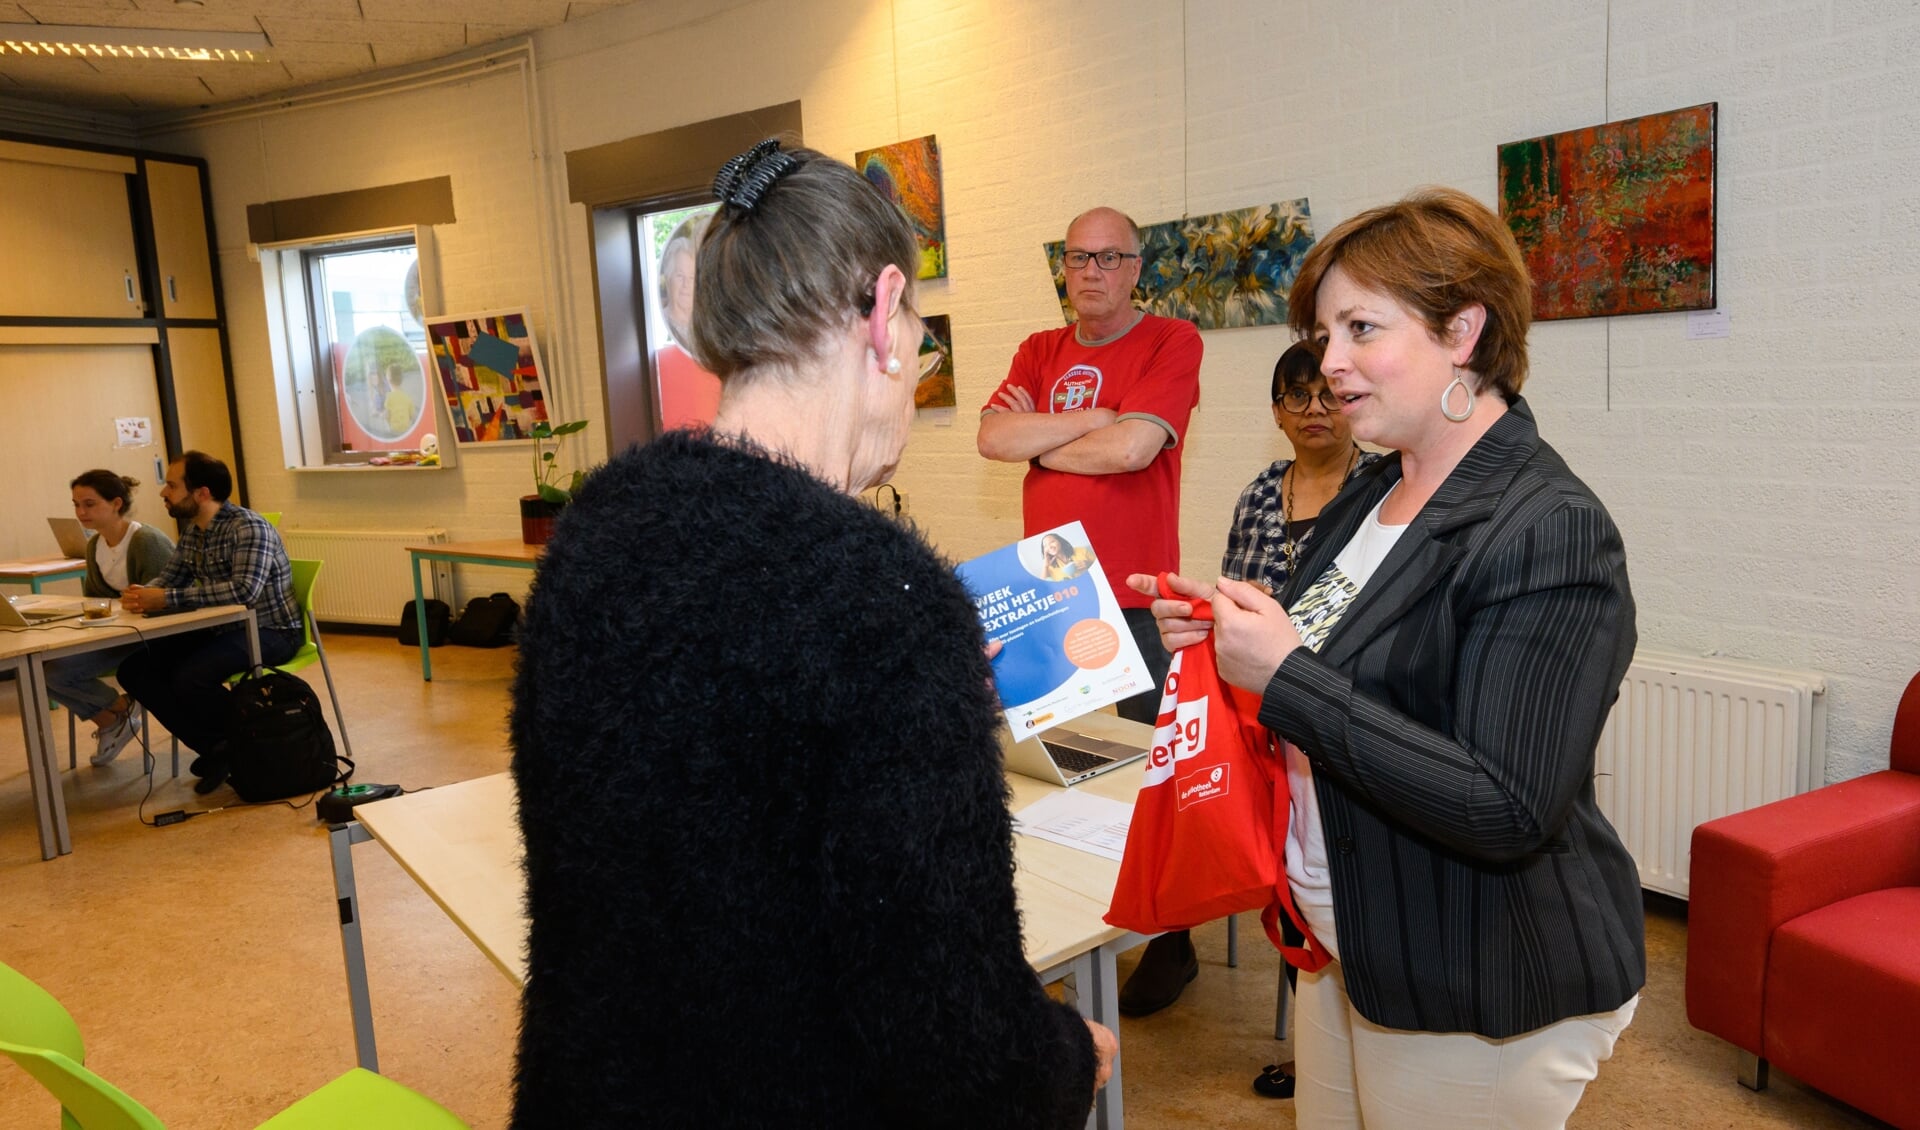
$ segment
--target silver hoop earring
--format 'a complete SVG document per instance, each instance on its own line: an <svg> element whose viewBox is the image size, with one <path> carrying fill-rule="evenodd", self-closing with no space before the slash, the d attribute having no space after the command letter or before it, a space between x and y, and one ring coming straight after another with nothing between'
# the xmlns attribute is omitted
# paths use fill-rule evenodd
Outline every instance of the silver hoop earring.
<svg viewBox="0 0 1920 1130"><path fill-rule="evenodd" d="M1453 379L1443 391L1440 400L1440 410L1445 418L1453 422L1464 422L1472 415L1476 405L1476 400L1473 391L1456 370ZM1466 390L1468 397L1465 411L1456 414L1448 408L1448 404L1451 394L1456 387Z"/></svg>

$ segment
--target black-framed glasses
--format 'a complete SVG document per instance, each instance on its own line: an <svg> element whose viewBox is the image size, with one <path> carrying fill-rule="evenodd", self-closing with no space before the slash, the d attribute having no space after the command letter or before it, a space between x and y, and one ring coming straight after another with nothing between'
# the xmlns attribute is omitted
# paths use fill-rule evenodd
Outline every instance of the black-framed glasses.
<svg viewBox="0 0 1920 1130"><path fill-rule="evenodd" d="M1105 250L1097 252L1071 250L1065 252L1063 257L1065 266L1072 271L1082 269L1091 261L1097 264L1102 270L1111 271L1118 269L1125 260L1141 258L1140 254L1122 252L1115 250Z"/></svg>
<svg viewBox="0 0 1920 1130"><path fill-rule="evenodd" d="M1282 408L1292 414L1304 414L1316 396L1307 389L1296 386L1285 390L1280 400ZM1318 394L1317 398L1322 407L1329 413L1338 412L1341 401L1332 390L1323 388Z"/></svg>

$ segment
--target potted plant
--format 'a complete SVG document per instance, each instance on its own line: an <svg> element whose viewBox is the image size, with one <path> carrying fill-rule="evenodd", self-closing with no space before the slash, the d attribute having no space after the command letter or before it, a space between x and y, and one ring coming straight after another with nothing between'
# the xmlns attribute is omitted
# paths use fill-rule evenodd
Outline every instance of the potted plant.
<svg viewBox="0 0 1920 1130"><path fill-rule="evenodd" d="M588 422L583 419L552 426L546 420L535 424L529 433L535 443L534 474L536 493L521 497L520 504L523 542L530 545L544 545L550 540L556 517L584 482L585 472L575 469L560 486L561 473L556 461L559 438L584 430Z"/></svg>

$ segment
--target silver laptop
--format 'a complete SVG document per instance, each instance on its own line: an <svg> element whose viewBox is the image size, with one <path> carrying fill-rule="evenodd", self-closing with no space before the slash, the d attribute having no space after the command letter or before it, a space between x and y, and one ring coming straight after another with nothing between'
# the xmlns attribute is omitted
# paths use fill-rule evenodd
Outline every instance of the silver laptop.
<svg viewBox="0 0 1920 1130"><path fill-rule="evenodd" d="M61 551L67 558L85 559L89 534L78 520L72 518L50 517L48 522Z"/></svg>
<svg viewBox="0 0 1920 1130"><path fill-rule="evenodd" d="M1153 731L1144 725L1097 712L1056 726L1032 738L1015 741L1003 725L1002 742L1006 768L1037 780L1070 786L1090 779L1147 756Z"/></svg>
<svg viewBox="0 0 1920 1130"><path fill-rule="evenodd" d="M42 606L31 605L24 609L14 607L13 598L0 601L0 629L13 628L26 628L55 621L79 618L82 614L76 604L53 604Z"/></svg>

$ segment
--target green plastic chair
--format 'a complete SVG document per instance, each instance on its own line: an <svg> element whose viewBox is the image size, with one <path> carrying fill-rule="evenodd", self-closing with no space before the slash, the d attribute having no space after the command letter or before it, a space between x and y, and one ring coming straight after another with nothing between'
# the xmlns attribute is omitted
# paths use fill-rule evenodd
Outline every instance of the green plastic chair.
<svg viewBox="0 0 1920 1130"><path fill-rule="evenodd" d="M62 1126L68 1130L164 1130L163 1124L144 1106L84 1066L84 1050L78 1029L67 1010L41 986L0 962L0 1054L12 1060L37 1081L62 1105ZM466 1123L430 1099L372 1072L355 1067L262 1124L259 1130L335 1130L344 1126L365 1130L466 1130Z"/></svg>
<svg viewBox="0 0 1920 1130"><path fill-rule="evenodd" d="M282 518L282 512L276 511L256 511L260 516L266 520L277 529L280 526Z"/></svg>

